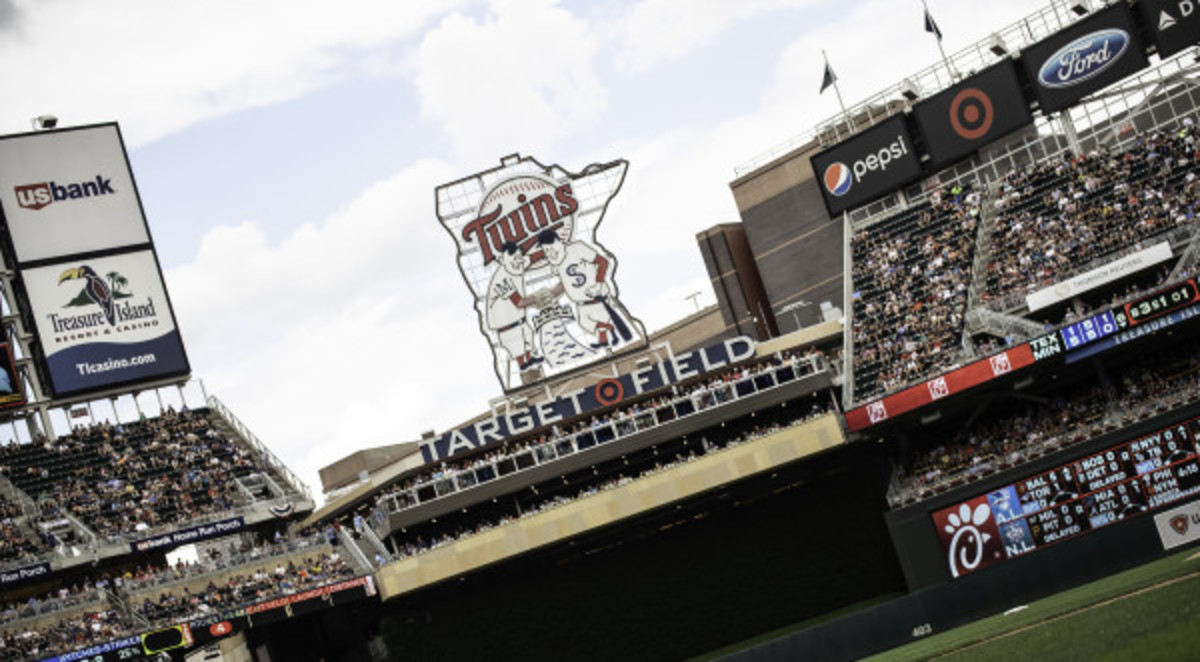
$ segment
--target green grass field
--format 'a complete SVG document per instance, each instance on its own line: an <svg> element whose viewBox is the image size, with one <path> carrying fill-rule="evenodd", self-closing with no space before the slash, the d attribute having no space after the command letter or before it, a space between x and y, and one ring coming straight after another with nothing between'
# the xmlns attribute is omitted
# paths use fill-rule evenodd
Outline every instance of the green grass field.
<svg viewBox="0 0 1200 662"><path fill-rule="evenodd" d="M1072 659L1102 660L1200 660L1200 554L1194 548L1033 603L1014 613L993 616L869 658L874 662L929 659L950 660Z"/></svg>

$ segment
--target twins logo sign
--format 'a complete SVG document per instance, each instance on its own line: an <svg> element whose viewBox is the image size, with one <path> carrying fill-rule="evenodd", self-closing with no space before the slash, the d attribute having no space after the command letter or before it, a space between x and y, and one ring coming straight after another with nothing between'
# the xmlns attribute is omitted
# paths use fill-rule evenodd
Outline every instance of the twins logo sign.
<svg viewBox="0 0 1200 662"><path fill-rule="evenodd" d="M501 166L442 186L436 190L437 216L457 245L459 268L473 296L480 329L492 348L495 374L506 391L602 358L619 349L646 343L644 326L623 308L614 279L617 260L597 242L595 234L610 200L619 191L628 163L622 160L588 166L580 173L570 173L558 166L543 166L534 159L515 156L504 158Z"/></svg>

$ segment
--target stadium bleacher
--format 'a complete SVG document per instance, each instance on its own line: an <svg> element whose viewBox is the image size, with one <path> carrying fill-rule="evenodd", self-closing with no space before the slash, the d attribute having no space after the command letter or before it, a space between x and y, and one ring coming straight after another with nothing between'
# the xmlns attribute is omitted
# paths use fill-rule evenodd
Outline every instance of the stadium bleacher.
<svg viewBox="0 0 1200 662"><path fill-rule="evenodd" d="M481 454L425 467L387 488L375 499L376 521L381 521L387 513L398 512L450 494L470 489L499 477L553 461L693 414L732 401L740 395L745 395L814 373L828 365L823 353L812 348L803 351L788 352L763 362L728 370L716 376L681 385L670 393L650 395L619 408L600 412L583 420L569 422L500 444L494 449Z"/></svg>
<svg viewBox="0 0 1200 662"><path fill-rule="evenodd" d="M931 193L927 201L859 230L852 239L854 298L854 370L856 399L863 400L890 391L961 360L962 331L975 244L974 233L980 212L981 194L977 190L957 187Z"/></svg>
<svg viewBox="0 0 1200 662"><path fill-rule="evenodd" d="M960 432L958 437L904 459L889 490L889 502L892 507L906 506L945 491L950 487L963 485L1095 437L1107 430L1124 428L1154 413L1175 409L1200 400L1200 343L1190 342L1184 346L1160 351L1139 360L1137 367L1104 384L1096 384L1093 379L1074 386L1057 388L1044 403L1023 403L1010 412L993 416Z"/></svg>
<svg viewBox="0 0 1200 662"><path fill-rule="evenodd" d="M1073 157L1068 155L1009 173L1001 183L994 202L997 212L986 289L981 299L999 309L1010 307L1033 289L1050 286L1101 261L1113 260L1119 252L1135 248L1176 228L1193 226L1200 186L1195 165L1200 156L1191 120L1135 139L1129 148L1112 154L1099 151Z"/></svg>

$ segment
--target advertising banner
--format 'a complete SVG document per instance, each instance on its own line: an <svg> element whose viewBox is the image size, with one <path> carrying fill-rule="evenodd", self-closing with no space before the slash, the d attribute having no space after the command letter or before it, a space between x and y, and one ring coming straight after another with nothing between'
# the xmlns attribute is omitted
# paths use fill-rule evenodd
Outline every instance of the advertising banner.
<svg viewBox="0 0 1200 662"><path fill-rule="evenodd" d="M100 258L58 263L20 271L44 359L50 388L58 396L81 393L125 383L186 374L189 370L187 358L154 254L150 249Z"/></svg>
<svg viewBox="0 0 1200 662"><path fill-rule="evenodd" d="M0 138L0 201L18 262L24 263L78 253L147 244L150 239L118 127L115 123L62 130L13 135Z"/></svg>
<svg viewBox="0 0 1200 662"><path fill-rule="evenodd" d="M1004 61L981 72L915 106L914 115L931 157L931 167L936 170L959 160L986 145L1032 122L1032 116L1017 79L1016 64L1011 60Z"/></svg>
<svg viewBox="0 0 1200 662"><path fill-rule="evenodd" d="M903 115L897 115L811 158L814 173L821 185L821 192L828 211L832 216L875 200L918 178L921 172L919 157L915 149Z"/></svg>
<svg viewBox="0 0 1200 662"><path fill-rule="evenodd" d="M1169 242L1164 241L1150 247L1103 265L1027 295L1026 301L1029 312L1034 312L1061 302L1144 269L1151 267L1171 259L1172 253Z"/></svg>
<svg viewBox="0 0 1200 662"><path fill-rule="evenodd" d="M460 271L474 298L479 327L492 349L495 373L505 391L603 359L617 351L645 344L647 336L641 322L630 315L620 300L614 277L618 261L597 241L596 232L609 203L619 190L629 163L622 160L589 165L581 173L570 173L558 166L543 166L534 159L513 156L502 160L502 166L439 187L436 191L437 217L456 243Z"/></svg>
<svg viewBox="0 0 1200 662"><path fill-rule="evenodd" d="M1085 96L1108 86L1146 67L1148 63L1143 46L1139 41L1128 4L1117 3L1023 50L1020 59L1031 83L1042 113L1047 114L1069 107Z"/></svg>
<svg viewBox="0 0 1200 662"><path fill-rule="evenodd" d="M1145 25L1156 45L1158 57L1164 59L1184 50L1200 41L1200 0L1140 0L1137 4Z"/></svg>
<svg viewBox="0 0 1200 662"><path fill-rule="evenodd" d="M977 361L932 379L846 412L844 417L850 431L857 431L919 408L941 399L961 392L1033 364L1035 358L1030 343L1023 343L1005 351Z"/></svg>
<svg viewBox="0 0 1200 662"><path fill-rule="evenodd" d="M0 570L0 587L7 588L29 580L48 577L51 573L51 564L44 562L21 567Z"/></svg>
<svg viewBox="0 0 1200 662"><path fill-rule="evenodd" d="M529 432L537 428L573 418L591 411L610 406L669 385L739 363L756 355L755 342L747 337L736 337L705 348L675 355L671 358L639 370L599 381L593 385L563 394L554 399L492 417L449 431L438 437L421 441L421 451L425 463L440 461L452 456L504 441L508 437Z"/></svg>
<svg viewBox="0 0 1200 662"><path fill-rule="evenodd" d="M173 531L157 536L133 542L130 545L133 552L137 553L165 547L170 548L203 540L233 533L244 528L245 524L243 517L235 517L215 522Z"/></svg>
<svg viewBox="0 0 1200 662"><path fill-rule="evenodd" d="M1154 520L1165 550L1167 550L1193 542L1200 539L1200 501L1194 501L1181 506L1155 515Z"/></svg>
<svg viewBox="0 0 1200 662"><path fill-rule="evenodd" d="M982 495L971 500L937 512L932 515L939 539L947 552L947 559L951 577L956 577L988 566L1005 559L1003 541L987 495Z"/></svg>

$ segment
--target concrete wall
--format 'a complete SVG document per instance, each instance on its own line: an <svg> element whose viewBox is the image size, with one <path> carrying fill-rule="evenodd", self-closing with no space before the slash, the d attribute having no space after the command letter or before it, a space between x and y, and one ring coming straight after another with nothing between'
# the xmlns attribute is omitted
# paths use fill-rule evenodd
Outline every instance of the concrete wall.
<svg viewBox="0 0 1200 662"><path fill-rule="evenodd" d="M780 332L786 333L821 321L819 303L828 301L838 308L843 308L844 237L842 217L831 219L826 211L809 159L819 148L809 144L731 183L731 189L738 207L760 278L773 311L795 302L806 301L813 303L794 312L774 315Z"/></svg>

